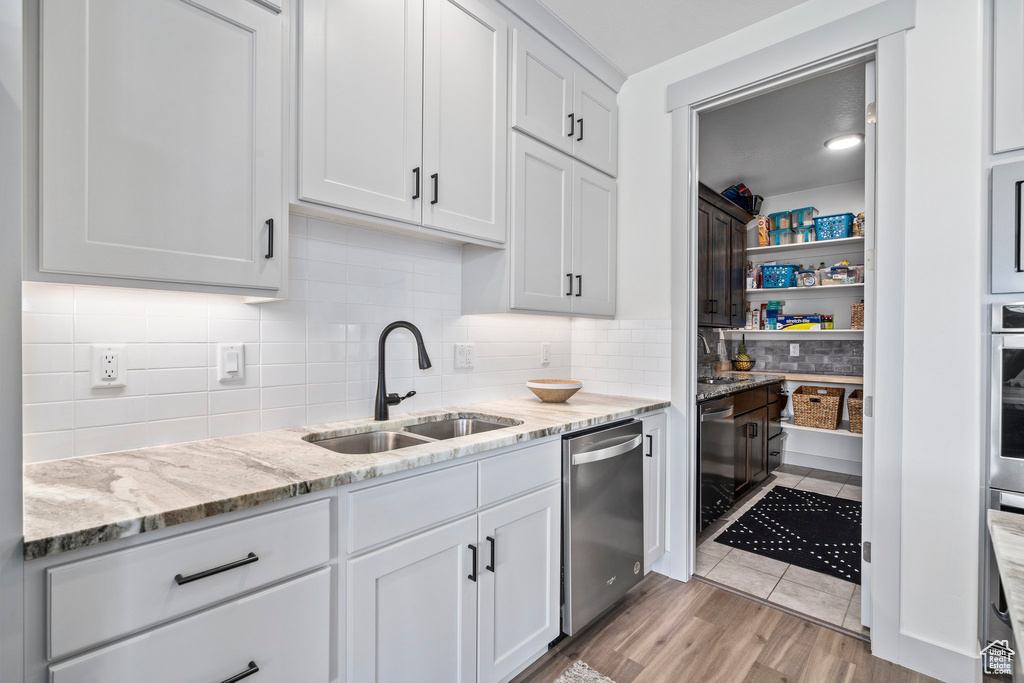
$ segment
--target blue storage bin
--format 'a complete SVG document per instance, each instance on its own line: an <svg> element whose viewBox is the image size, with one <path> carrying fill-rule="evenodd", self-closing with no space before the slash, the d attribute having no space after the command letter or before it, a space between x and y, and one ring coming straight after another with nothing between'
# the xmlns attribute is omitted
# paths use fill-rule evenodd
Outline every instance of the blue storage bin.
<svg viewBox="0 0 1024 683"><path fill-rule="evenodd" d="M813 226L814 218L819 215L819 211L814 207L803 207L805 208L794 209L791 213L792 227L795 228L802 226Z"/></svg>
<svg viewBox="0 0 1024 683"><path fill-rule="evenodd" d="M769 245L788 245L794 243L794 239L793 230L787 229L769 230Z"/></svg>
<svg viewBox="0 0 1024 683"><path fill-rule="evenodd" d="M853 213L846 213L815 218L815 229L817 241L826 240L849 238L854 218Z"/></svg>
<svg viewBox="0 0 1024 683"><path fill-rule="evenodd" d="M769 227L772 230L788 230L791 226L791 215L790 211L784 211L773 213L768 215Z"/></svg>
<svg viewBox="0 0 1024 683"><path fill-rule="evenodd" d="M781 265L761 265L762 284L762 288L787 288L795 285L794 278L799 266L787 264Z"/></svg>

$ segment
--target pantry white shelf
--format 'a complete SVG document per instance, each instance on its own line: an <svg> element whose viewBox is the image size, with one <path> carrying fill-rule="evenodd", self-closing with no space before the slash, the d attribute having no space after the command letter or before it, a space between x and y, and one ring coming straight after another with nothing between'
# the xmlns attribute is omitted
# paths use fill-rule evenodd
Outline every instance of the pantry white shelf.
<svg viewBox="0 0 1024 683"><path fill-rule="evenodd" d="M853 433L850 429L850 425L848 420L842 420L838 429L832 430L803 426L797 425L792 422L792 418L782 418L781 423L784 430L805 431L809 432L856 438L861 438L864 436L860 433Z"/></svg>
<svg viewBox="0 0 1024 683"><path fill-rule="evenodd" d="M853 237L847 238L781 245L773 245L762 247L747 247L747 256L753 257L765 254L787 252L796 253L815 252L819 253L849 251L855 251L864 247L865 237Z"/></svg>
<svg viewBox="0 0 1024 683"><path fill-rule="evenodd" d="M784 294L792 298L806 298L831 295L838 296L857 296L850 290L863 290L864 283L805 287L771 288L745 289L747 299L772 299L778 294Z"/></svg>
<svg viewBox="0 0 1024 683"><path fill-rule="evenodd" d="M839 340L854 340L863 339L864 330L850 329L835 329L815 330L799 329L793 330L789 329L777 330L749 330L739 328L735 329L723 329L721 333L730 339L737 339L744 335L750 338L788 337L798 337L804 339L818 340L822 339Z"/></svg>

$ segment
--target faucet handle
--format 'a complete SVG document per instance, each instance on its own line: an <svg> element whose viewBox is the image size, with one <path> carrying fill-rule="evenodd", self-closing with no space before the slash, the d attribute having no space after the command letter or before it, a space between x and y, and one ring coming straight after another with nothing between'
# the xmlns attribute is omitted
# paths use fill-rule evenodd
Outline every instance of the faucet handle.
<svg viewBox="0 0 1024 683"><path fill-rule="evenodd" d="M410 391L402 397L396 393L391 393L387 394L387 405L397 405L403 401L416 395L417 391Z"/></svg>

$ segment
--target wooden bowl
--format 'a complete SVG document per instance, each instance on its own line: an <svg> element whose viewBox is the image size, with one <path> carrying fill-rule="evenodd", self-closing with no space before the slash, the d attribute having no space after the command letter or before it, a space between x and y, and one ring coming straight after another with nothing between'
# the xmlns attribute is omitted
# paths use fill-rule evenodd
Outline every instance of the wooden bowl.
<svg viewBox="0 0 1024 683"><path fill-rule="evenodd" d="M543 402L561 403L566 401L583 387L582 383L576 380L564 379L538 379L527 381L527 387Z"/></svg>

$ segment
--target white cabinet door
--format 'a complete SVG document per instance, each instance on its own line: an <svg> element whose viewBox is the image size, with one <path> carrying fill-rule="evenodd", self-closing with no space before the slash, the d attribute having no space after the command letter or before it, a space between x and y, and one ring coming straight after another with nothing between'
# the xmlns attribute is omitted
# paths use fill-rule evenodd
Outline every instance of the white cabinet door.
<svg viewBox="0 0 1024 683"><path fill-rule="evenodd" d="M243 673L255 669L252 680L264 683L327 683L330 674L331 650L334 641L331 626L331 569L323 568L316 572L117 643L50 667L50 683L180 683L184 681L218 681L235 680Z"/></svg>
<svg viewBox="0 0 1024 683"><path fill-rule="evenodd" d="M1024 147L1024 5L1018 0L994 0L993 8L993 152L998 153Z"/></svg>
<svg viewBox="0 0 1024 683"><path fill-rule="evenodd" d="M665 525L667 512L666 501L667 429L667 415L663 413L643 418L644 444L645 453L643 478L644 482L644 500L645 572L649 571L654 562L664 554L666 533Z"/></svg>
<svg viewBox="0 0 1024 683"><path fill-rule="evenodd" d="M574 101L573 110L576 120L576 126L573 152L576 157L595 167L600 169L613 176L617 174L617 123L618 115L615 92L588 72L581 68L576 68L574 78Z"/></svg>
<svg viewBox="0 0 1024 683"><path fill-rule="evenodd" d="M302 5L299 195L300 199L417 223L421 221L422 191L422 92L423 0L305 0Z"/></svg>
<svg viewBox="0 0 1024 683"><path fill-rule="evenodd" d="M287 240L282 181L283 156L284 52L282 17L247 0L93 0L86 2L47 0L41 7L41 271L275 289L282 285L282 255L269 258L270 219L276 222L278 245Z"/></svg>
<svg viewBox="0 0 1024 683"><path fill-rule="evenodd" d="M571 59L543 37L527 28L516 28L513 32L512 96L513 100L511 107L512 126L533 136L569 154L573 152L574 136L569 133L575 130L575 120L573 116L573 80L574 64Z"/></svg>
<svg viewBox="0 0 1024 683"><path fill-rule="evenodd" d="M505 679L559 634L560 572L560 541L561 507L560 485L556 484L529 495L514 500L479 515L479 542L481 550L479 633L479 681L489 683Z"/></svg>
<svg viewBox="0 0 1024 683"><path fill-rule="evenodd" d="M575 287L572 299L572 312L599 315L614 315L616 298L617 208L616 180L581 163L573 162L572 270Z"/></svg>
<svg viewBox="0 0 1024 683"><path fill-rule="evenodd" d="M442 230L496 242L505 242L506 228L508 30L506 20L490 5L480 0L426 0L424 11L424 185L423 224Z"/></svg>
<svg viewBox="0 0 1024 683"><path fill-rule="evenodd" d="M511 308L566 313L571 311L573 298L570 293L574 282L572 275L572 184L573 162L571 158L523 135L514 133L512 151L514 159L512 190L511 284L509 304Z"/></svg>
<svg viewBox="0 0 1024 683"><path fill-rule="evenodd" d="M350 561L348 567L348 680L384 683L407 683L411 681L443 681L455 683L470 683L476 679L476 642L477 582L473 580L484 565L474 568L472 547L477 547L477 519L472 516Z"/></svg>

